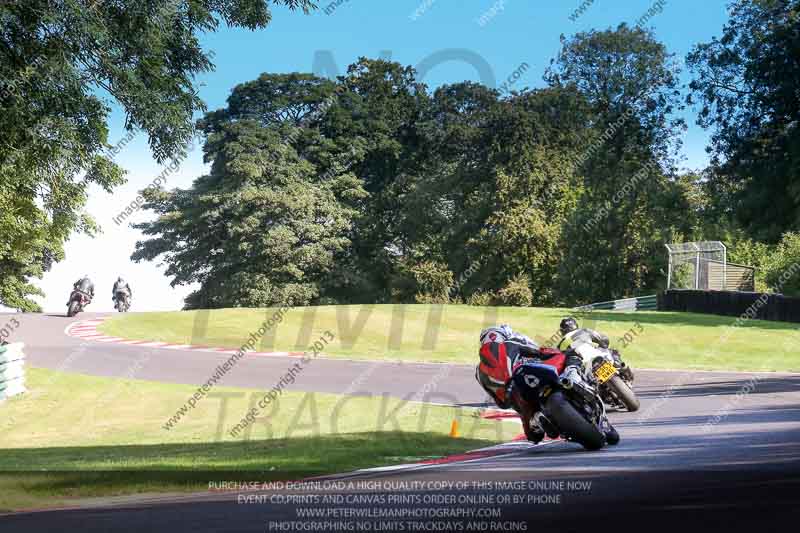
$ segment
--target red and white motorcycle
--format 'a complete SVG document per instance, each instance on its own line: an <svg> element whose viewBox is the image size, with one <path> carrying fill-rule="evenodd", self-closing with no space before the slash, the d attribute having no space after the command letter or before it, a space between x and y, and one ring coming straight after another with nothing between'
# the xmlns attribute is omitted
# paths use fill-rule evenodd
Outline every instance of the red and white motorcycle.
<svg viewBox="0 0 800 533"><path fill-rule="evenodd" d="M86 307L91 301L90 295L78 289L74 289L70 296L67 313L68 318L76 315Z"/></svg>

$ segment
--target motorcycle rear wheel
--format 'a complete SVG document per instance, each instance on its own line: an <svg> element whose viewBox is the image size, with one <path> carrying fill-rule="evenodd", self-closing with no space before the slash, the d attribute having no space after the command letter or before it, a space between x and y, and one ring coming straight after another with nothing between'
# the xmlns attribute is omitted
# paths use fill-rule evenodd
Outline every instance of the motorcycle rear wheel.
<svg viewBox="0 0 800 533"><path fill-rule="evenodd" d="M558 391L551 394L545 404L550 419L556 424L563 435L577 442L588 450L596 450L602 448L605 443L605 437L600 428L583 417L567 399L562 391Z"/></svg>
<svg viewBox="0 0 800 533"><path fill-rule="evenodd" d="M628 412L633 412L638 410L640 406L640 402L631 388L619 375L615 375L605 384L621 403L624 405Z"/></svg>

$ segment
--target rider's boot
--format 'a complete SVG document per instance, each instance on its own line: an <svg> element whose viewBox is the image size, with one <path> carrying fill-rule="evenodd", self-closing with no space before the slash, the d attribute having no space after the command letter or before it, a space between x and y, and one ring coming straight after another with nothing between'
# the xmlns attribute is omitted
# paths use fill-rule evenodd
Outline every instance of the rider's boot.
<svg viewBox="0 0 800 533"><path fill-rule="evenodd" d="M606 439L607 444L612 445L618 444L620 440L620 436L616 430L611 424L605 416L603 422L601 426Z"/></svg>
<svg viewBox="0 0 800 533"><path fill-rule="evenodd" d="M546 433L545 433L544 429L539 426L535 419L536 418L531 418L527 424L523 423L523 427L527 440L536 444L540 442L544 439Z"/></svg>

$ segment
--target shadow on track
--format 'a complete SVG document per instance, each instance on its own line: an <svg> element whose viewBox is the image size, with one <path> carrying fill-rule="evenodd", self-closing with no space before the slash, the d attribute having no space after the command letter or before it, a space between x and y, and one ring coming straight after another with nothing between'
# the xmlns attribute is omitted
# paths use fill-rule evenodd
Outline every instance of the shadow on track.
<svg viewBox="0 0 800 533"><path fill-rule="evenodd" d="M800 375L794 375L774 377L766 377L762 374L742 374L740 378L713 382L680 384L668 394L673 397L694 397L720 395L735 395L741 392L748 394L770 394L792 392L800 393ZM664 395L663 387L647 387L635 390L639 398L656 398Z"/></svg>

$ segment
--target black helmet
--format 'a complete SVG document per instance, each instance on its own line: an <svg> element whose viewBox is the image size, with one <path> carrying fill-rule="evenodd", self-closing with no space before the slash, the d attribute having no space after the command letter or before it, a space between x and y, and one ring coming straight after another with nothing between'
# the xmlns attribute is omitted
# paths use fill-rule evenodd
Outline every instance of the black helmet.
<svg viewBox="0 0 800 533"><path fill-rule="evenodd" d="M565 335L570 332L575 330L579 328L577 321L572 317L568 317L561 320L560 324L559 329L562 335Z"/></svg>

